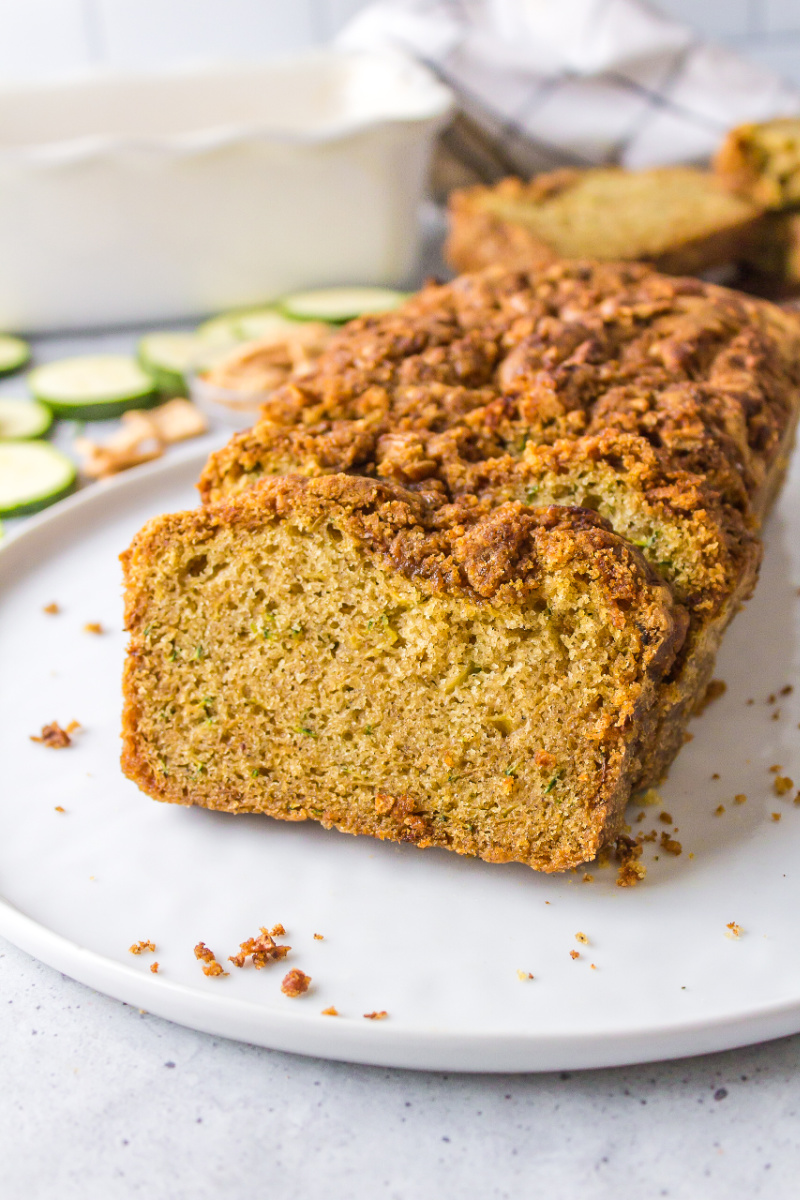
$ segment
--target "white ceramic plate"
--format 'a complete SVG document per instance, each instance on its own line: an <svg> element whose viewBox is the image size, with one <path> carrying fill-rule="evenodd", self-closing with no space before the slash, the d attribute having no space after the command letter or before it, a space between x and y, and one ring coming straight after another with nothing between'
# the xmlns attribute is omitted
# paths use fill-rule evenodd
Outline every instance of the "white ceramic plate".
<svg viewBox="0 0 800 1200"><path fill-rule="evenodd" d="M796 469L769 529L768 550L758 595L730 632L717 670L729 689L698 721L661 795L674 824L661 824L653 807L636 829L679 830L680 858L647 845L648 879L636 889L616 888L614 867L588 868L594 878L540 876L519 865L499 866L325 831L319 827L160 805L140 793L118 770L119 679L124 649L117 555L148 516L194 503L193 487L205 454L194 452L183 461L156 464L81 493L34 520L0 554L0 932L42 960L105 993L192 1027L268 1046L339 1059L416 1068L521 1071L617 1064L721 1049L800 1030L800 807L772 792L771 763L800 780L799 695L776 696L797 677L800 560L799 474ZM293 951L285 963L206 979L192 953L202 939L223 959L260 926L283 922ZM84 727L69 750L47 749L28 740L45 722L74 720ZM312 990L297 1000L281 995L280 981L290 965L313 976ZM141 938L157 942L158 976L148 970L153 956L132 957L126 948ZM100 637L82 631L91 620L108 630ZM739 940L725 936L729 921L742 927ZM62 606L58 617L41 612L51 600ZM364 1020L375 1009L389 1012L385 1021ZM320 1015L331 1004L342 1016Z"/></svg>

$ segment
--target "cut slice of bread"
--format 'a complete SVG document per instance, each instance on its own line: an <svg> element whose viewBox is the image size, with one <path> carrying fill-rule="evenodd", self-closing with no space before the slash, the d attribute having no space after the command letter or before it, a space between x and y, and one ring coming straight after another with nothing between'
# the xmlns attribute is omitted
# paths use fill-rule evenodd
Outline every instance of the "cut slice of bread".
<svg viewBox="0 0 800 1200"><path fill-rule="evenodd" d="M639 553L594 514L566 507L535 509L513 501L484 513L395 486L335 474L312 480L295 477L268 480L228 502L150 522L124 557L130 649L125 676L124 771L157 799L295 820L316 819L326 826L555 871L587 861L619 833L624 808L658 719L661 690L685 635L687 615Z"/></svg>
<svg viewBox="0 0 800 1200"><path fill-rule="evenodd" d="M563 170L535 177L529 183L512 177L492 187L475 187L452 193L449 204L450 231L446 248L447 261L458 271L470 271L494 264L515 268L539 268L559 259L644 260L667 272L692 274L739 260L763 211L753 200L734 194L711 173L688 167L664 167L637 171L609 168Z"/></svg>
<svg viewBox="0 0 800 1200"><path fill-rule="evenodd" d="M714 169L720 181L733 192L757 205L773 209L782 209L800 204L800 117L785 117L759 123L749 123L738 126L728 133L714 159Z"/></svg>

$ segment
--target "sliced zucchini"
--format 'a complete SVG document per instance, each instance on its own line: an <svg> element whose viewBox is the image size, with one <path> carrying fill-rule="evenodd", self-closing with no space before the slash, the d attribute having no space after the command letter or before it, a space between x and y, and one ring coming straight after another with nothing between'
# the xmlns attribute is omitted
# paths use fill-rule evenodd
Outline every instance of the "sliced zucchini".
<svg viewBox="0 0 800 1200"><path fill-rule="evenodd" d="M1 441L0 446L0 516L19 516L36 512L60 499L73 490L77 476L75 465L68 457L47 442L39 441Z"/></svg>
<svg viewBox="0 0 800 1200"><path fill-rule="evenodd" d="M278 303L279 310L286 316L296 320L316 320L332 323L341 323L362 315L388 311L397 307L407 299L408 293L381 287L347 286L302 291L285 296Z"/></svg>
<svg viewBox="0 0 800 1200"><path fill-rule="evenodd" d="M31 355L30 346L23 339L9 335L0 334L0 375L11 373L24 367L30 360Z"/></svg>
<svg viewBox="0 0 800 1200"><path fill-rule="evenodd" d="M197 363L203 348L203 342L196 334L180 332L156 332L145 336L139 341L137 352L138 361L145 371L151 375L162 397L185 396L189 393L186 375Z"/></svg>
<svg viewBox="0 0 800 1200"><path fill-rule="evenodd" d="M0 440L24 440L43 437L52 425L53 418L52 411L37 401L6 397L0 397Z"/></svg>
<svg viewBox="0 0 800 1200"><path fill-rule="evenodd" d="M120 355L99 355L72 358L46 364L32 371L28 377L30 389L36 399L49 407L56 416L73 419L98 420L115 417L132 408L147 407L157 402L159 397L153 378L131 357Z"/></svg>
<svg viewBox="0 0 800 1200"><path fill-rule="evenodd" d="M273 308L242 310L220 315L205 322L197 329L196 334L205 343L227 349L244 341L257 340L284 329L296 323L293 319Z"/></svg>

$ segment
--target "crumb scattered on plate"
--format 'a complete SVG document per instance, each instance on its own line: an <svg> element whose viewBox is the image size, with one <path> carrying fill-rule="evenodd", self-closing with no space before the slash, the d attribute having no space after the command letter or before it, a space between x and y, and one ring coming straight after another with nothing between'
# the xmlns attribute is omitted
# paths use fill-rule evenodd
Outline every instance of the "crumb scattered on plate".
<svg viewBox="0 0 800 1200"><path fill-rule="evenodd" d="M60 609L59 605L55 602L51 602L46 605L42 608L43 613L50 615L57 615L60 613Z"/></svg>
<svg viewBox="0 0 800 1200"><path fill-rule="evenodd" d="M100 635L104 633L102 625L98 622L87 622L83 628L84 632L96 635Z"/></svg>
<svg viewBox="0 0 800 1200"><path fill-rule="evenodd" d="M250 958L254 967L259 970L272 961L279 961L286 957L291 949L289 945L281 945L275 942L273 934L277 935L285 932L283 925L276 925L271 932L261 926L259 935L240 944L240 951L237 955L229 956L229 961L239 968L244 967L246 960Z"/></svg>
<svg viewBox="0 0 800 1200"><path fill-rule="evenodd" d="M60 805L58 805L54 807L54 811L61 813L65 813L66 811L64 807Z"/></svg>
<svg viewBox="0 0 800 1200"><path fill-rule="evenodd" d="M574 935L577 941L583 944L588 944L589 940L588 936L582 932L578 932Z"/></svg>
<svg viewBox="0 0 800 1200"><path fill-rule="evenodd" d="M81 727L77 721L71 721L65 730L56 722L43 726L39 736L31 735L30 740L44 745L50 748L67 748L73 743L70 734Z"/></svg>
<svg viewBox="0 0 800 1200"><path fill-rule="evenodd" d="M324 940L324 935L323 935L319 933L314 933L313 936L314 940Z"/></svg>
<svg viewBox="0 0 800 1200"><path fill-rule="evenodd" d="M330 1006L325 1009L321 1010L321 1015L335 1016L339 1016L338 1010L334 1006Z"/></svg>
<svg viewBox="0 0 800 1200"><path fill-rule="evenodd" d="M726 925L725 936L732 939L739 939L742 933L742 928L737 923L732 921Z"/></svg>
<svg viewBox="0 0 800 1200"><path fill-rule="evenodd" d="M529 972L525 971L521 969L517 969L516 973L519 980L526 981L534 978L533 974Z"/></svg>
<svg viewBox="0 0 800 1200"><path fill-rule="evenodd" d="M281 984L281 989L282 993L290 997L297 997L306 993L309 989L311 982L311 977L295 967L287 973Z"/></svg>
<svg viewBox="0 0 800 1200"><path fill-rule="evenodd" d="M229 974L216 959L214 953L201 941L194 947L194 953L196 958L207 963L203 967L203 973L208 977L225 976Z"/></svg>
<svg viewBox="0 0 800 1200"><path fill-rule="evenodd" d="M150 965L150 969L151 973L157 974L159 971L159 962L155 961Z"/></svg>
<svg viewBox="0 0 800 1200"><path fill-rule="evenodd" d="M571 950L570 953L570 957L574 960L578 959L580 957L580 953L579 952L575 950Z"/></svg>
<svg viewBox="0 0 800 1200"><path fill-rule="evenodd" d="M129 952L135 955L139 955L146 951L155 952L156 948L155 944L150 940L142 940L129 946Z"/></svg>
<svg viewBox="0 0 800 1200"><path fill-rule="evenodd" d="M378 1020L386 1019L389 1013L385 1010L381 1010L379 1011L375 1011L363 1014L365 1019Z"/></svg>
<svg viewBox="0 0 800 1200"><path fill-rule="evenodd" d="M735 794L734 800L737 805L743 805L747 800L746 794Z"/></svg>
<svg viewBox="0 0 800 1200"><path fill-rule="evenodd" d="M794 782L789 776L777 776L774 781L773 786L775 793L780 796L785 794L794 788Z"/></svg>

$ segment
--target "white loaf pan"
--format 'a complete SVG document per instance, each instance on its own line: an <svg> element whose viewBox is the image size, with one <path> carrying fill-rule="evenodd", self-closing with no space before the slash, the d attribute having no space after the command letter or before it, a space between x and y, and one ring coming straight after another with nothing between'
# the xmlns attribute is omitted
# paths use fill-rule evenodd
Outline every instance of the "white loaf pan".
<svg viewBox="0 0 800 1200"><path fill-rule="evenodd" d="M40 331L184 317L268 300L288 290L339 283L404 284L413 275L417 246L416 221L434 135L450 115L451 95L428 71L399 57L327 49L281 63L204 68L145 77L99 76L67 83L0 87L0 330Z"/></svg>

